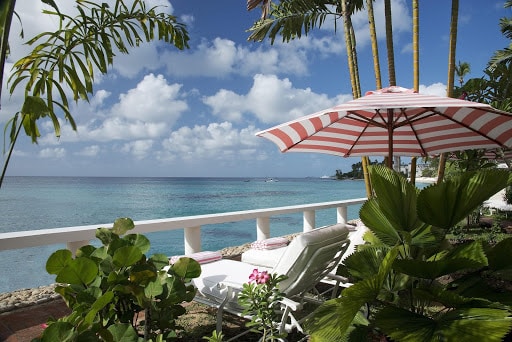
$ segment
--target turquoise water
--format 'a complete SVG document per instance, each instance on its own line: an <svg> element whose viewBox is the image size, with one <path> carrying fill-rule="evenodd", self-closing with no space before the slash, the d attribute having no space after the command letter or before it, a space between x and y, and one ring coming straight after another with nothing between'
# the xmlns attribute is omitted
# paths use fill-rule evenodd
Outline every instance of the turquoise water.
<svg viewBox="0 0 512 342"><path fill-rule="evenodd" d="M327 179L279 179L274 182L267 182L263 179L221 178L120 178L86 177L8 177L0 190L0 232L20 231L86 225L107 224L119 217L129 217L136 221L236 211L332 201L365 197L364 181L336 181ZM47 246L0 252L1 263L0 292L49 284L54 282L54 278L46 273L44 266L49 255L57 249L66 247L62 245ZM256 240L255 220L203 226L201 232L203 250L215 250ZM163 253L170 255L183 253L183 230L147 234L152 246L150 253ZM302 230L302 213L272 217L270 223L272 236L278 236ZM320 226L336 222L335 208L316 212L316 225ZM348 213L349 219L357 219L359 206L351 206Z"/></svg>

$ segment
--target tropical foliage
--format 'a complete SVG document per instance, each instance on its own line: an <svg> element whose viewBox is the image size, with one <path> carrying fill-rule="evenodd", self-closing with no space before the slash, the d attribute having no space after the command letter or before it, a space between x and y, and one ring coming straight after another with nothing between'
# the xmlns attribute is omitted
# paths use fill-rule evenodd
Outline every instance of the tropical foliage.
<svg viewBox="0 0 512 342"><path fill-rule="evenodd" d="M75 131L77 126L70 110L70 96L74 101L89 100L89 95L93 93L94 80L97 74L106 74L109 67L113 64L115 55L121 53L128 54L130 47L136 47L145 42L160 40L170 44L179 49L188 48L189 37L184 24L178 22L176 17L159 11L158 7L147 8L144 0L133 0L129 6L122 0L116 0L112 8L107 4L84 0L76 0L78 14L74 17L59 11L52 0L42 1L53 6L54 10L44 10L43 14L54 17L59 26L55 31L40 33L26 42L34 48L31 53L17 61L13 67L13 72L8 80L8 89L11 94L19 87L24 87L25 98L21 108L9 121L6 126L10 139L10 151L4 168L4 172L21 128L35 143L40 135L37 120L44 118L51 119L56 136L60 136L60 115L69 123ZM15 0L6 0L0 6L0 27L2 35L0 44L1 52L1 75L7 52L7 39L14 8Z"/></svg>
<svg viewBox="0 0 512 342"><path fill-rule="evenodd" d="M472 340L499 341L512 329L512 303L510 290L499 285L512 281L512 260L510 256L512 238L506 239L493 246L480 241L466 242L453 247L446 238L447 232L485 200L512 181L511 172L494 169L468 172L441 183L419 190L399 174L383 166L371 166L370 174L375 196L367 201L360 210L360 218L370 231L365 237L368 242L347 258L337 273L351 278L354 284L342 291L341 297L325 302L308 322L307 326L312 337L311 341L368 340L369 336L383 336L395 341L468 341Z"/></svg>
<svg viewBox="0 0 512 342"><path fill-rule="evenodd" d="M193 301L196 290L189 280L199 276L201 272L200 265L194 259L183 257L165 270L169 263L167 256L159 253L147 258L145 254L150 250L149 240L141 234L124 234L135 227L133 221L128 218L121 218L116 220L112 229L97 228L96 236L103 244L99 247L88 245L80 248L74 258L69 250L65 249L54 252L49 258L46 265L48 273L57 275L55 281L62 284L55 289L72 310L72 314L50 322L38 341L122 341L127 342L167 340L176 336L176 318L186 312L181 303ZM144 313L144 320L137 322L140 313Z"/></svg>

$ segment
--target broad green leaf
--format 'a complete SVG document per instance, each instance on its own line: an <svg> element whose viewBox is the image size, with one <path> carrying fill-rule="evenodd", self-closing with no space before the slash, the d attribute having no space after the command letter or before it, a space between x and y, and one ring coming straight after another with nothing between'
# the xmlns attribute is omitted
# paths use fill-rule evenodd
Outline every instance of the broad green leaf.
<svg viewBox="0 0 512 342"><path fill-rule="evenodd" d="M378 271L373 277L365 279L356 283L342 291L342 297L324 302L305 323L306 329L311 336L313 341L336 341L343 337L348 331L357 314L366 303L373 302L377 297L391 269L392 263L396 259L398 252L398 248L392 248L384 258Z"/></svg>
<svg viewBox="0 0 512 342"><path fill-rule="evenodd" d="M78 333L77 332L72 324L67 322L55 322L48 325L48 327L43 330L42 337L42 341L74 341L76 338Z"/></svg>
<svg viewBox="0 0 512 342"><path fill-rule="evenodd" d="M375 320L377 325L389 336L396 341L473 341L501 341L505 335L512 326L512 321L507 310L481 308L458 309L450 311L434 320L422 315L416 314L403 309L392 307L387 307L377 313Z"/></svg>
<svg viewBox="0 0 512 342"><path fill-rule="evenodd" d="M68 264L72 261L72 255L71 251L66 249L62 249L55 252L51 254L46 263L46 271L50 274L59 274L66 266Z"/></svg>
<svg viewBox="0 0 512 342"><path fill-rule="evenodd" d="M437 184L424 188L418 196L418 215L421 220L432 225L445 229L452 228L486 200L507 185L510 173L507 171L495 169L490 169L471 172L466 172L459 176Z"/></svg>
<svg viewBox="0 0 512 342"><path fill-rule="evenodd" d="M140 260L143 255L139 248L131 246L124 246L126 247L121 247L116 250L113 256L113 262L116 266L121 267L125 267L130 266L134 264Z"/></svg>
<svg viewBox="0 0 512 342"><path fill-rule="evenodd" d="M182 257L175 263L170 267L170 271L171 271L178 276L185 279L190 279L199 277L201 273L201 268L199 263L195 260L191 258L186 257Z"/></svg>
<svg viewBox="0 0 512 342"><path fill-rule="evenodd" d="M113 240L118 238L110 229L104 228L98 228L96 231L95 236L102 242L104 246L108 246Z"/></svg>
<svg viewBox="0 0 512 342"><path fill-rule="evenodd" d="M151 298L158 296L163 293L163 287L159 280L154 280L156 281L149 282L144 288L144 292L146 297Z"/></svg>
<svg viewBox="0 0 512 342"><path fill-rule="evenodd" d="M488 259L489 263L489 267L495 275L507 280L512 281L512 264L511 260L512 242L512 238L508 238L501 241L492 248L487 254Z"/></svg>
<svg viewBox="0 0 512 342"><path fill-rule="evenodd" d="M382 165L374 165L369 168L371 181L375 194L375 198L382 213L389 221L396 230L410 231L418 225L418 219L416 213L416 201L418 190L404 177L400 174Z"/></svg>
<svg viewBox="0 0 512 342"><path fill-rule="evenodd" d="M149 264L145 263L140 265L138 264L133 266L130 270L129 278L132 283L144 285L143 286L156 279L157 275L156 269Z"/></svg>
<svg viewBox="0 0 512 342"><path fill-rule="evenodd" d="M119 218L114 221L114 224L112 230L113 233L119 235L117 236L121 236L123 235L128 231L134 228L135 226L133 220L129 218Z"/></svg>
<svg viewBox="0 0 512 342"><path fill-rule="evenodd" d="M91 245L87 245L79 248L75 253L76 257L89 257L95 252L97 248Z"/></svg>
<svg viewBox="0 0 512 342"><path fill-rule="evenodd" d="M59 273L56 278L56 282L64 283L82 285L86 285L92 282L96 277L98 273L98 268L96 264L91 260L87 258L82 257L71 260Z"/></svg>
<svg viewBox="0 0 512 342"><path fill-rule="evenodd" d="M138 342L138 337L137 333L133 327L129 324L125 323L117 323L119 324L111 325L108 327L108 331L112 334L114 341L131 342Z"/></svg>
<svg viewBox="0 0 512 342"><path fill-rule="evenodd" d="M380 265L389 249L381 247L374 247L372 246L355 252L347 257L343 262L351 276L357 279L364 279L373 277L377 273L379 269ZM347 276L345 273L341 275Z"/></svg>
<svg viewBox="0 0 512 342"><path fill-rule="evenodd" d="M134 246L139 248L142 252L143 253L147 253L150 249L150 242L148 238L141 234L129 234L124 237L124 239L128 241Z"/></svg>
<svg viewBox="0 0 512 342"><path fill-rule="evenodd" d="M475 241L470 243L458 246L449 252L446 256L441 259L432 261L416 260L407 259L405 260L396 260L393 267L398 271L415 277L427 279L435 279L441 276L468 269L476 269L482 267L487 266L487 258L480 243Z"/></svg>
<svg viewBox="0 0 512 342"><path fill-rule="evenodd" d="M88 325L92 324L98 312L101 310L110 303L111 303L114 297L114 293L112 291L108 291L96 300L92 305L89 311L85 317L84 319L84 323Z"/></svg>
<svg viewBox="0 0 512 342"><path fill-rule="evenodd" d="M159 270L166 266L169 266L169 260L167 256L164 254L158 253L151 256L150 259L153 263L154 264L156 269Z"/></svg>
<svg viewBox="0 0 512 342"><path fill-rule="evenodd" d="M387 216L382 212L376 199L371 198L363 204L359 213L359 216L362 221L382 243L390 247L397 245L400 240L400 236L392 222L389 221Z"/></svg>

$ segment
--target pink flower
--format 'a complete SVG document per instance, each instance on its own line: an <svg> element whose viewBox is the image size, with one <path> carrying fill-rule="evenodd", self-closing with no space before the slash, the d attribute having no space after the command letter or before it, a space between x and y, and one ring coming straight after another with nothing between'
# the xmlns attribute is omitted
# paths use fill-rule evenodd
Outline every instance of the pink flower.
<svg viewBox="0 0 512 342"><path fill-rule="evenodd" d="M44 323L40 325L43 329L46 329L48 326L48 324Z"/></svg>
<svg viewBox="0 0 512 342"><path fill-rule="evenodd" d="M265 284L270 278L270 277L267 271L265 271L259 272L258 269L254 269L252 273L250 274L249 278L249 282L255 282L258 284Z"/></svg>
<svg viewBox="0 0 512 342"><path fill-rule="evenodd" d="M267 271L264 271L260 273L260 276L259 283L262 284L266 283L270 278L270 277Z"/></svg>
<svg viewBox="0 0 512 342"><path fill-rule="evenodd" d="M257 282L259 274L258 269L254 269L250 276L249 277L249 282Z"/></svg>

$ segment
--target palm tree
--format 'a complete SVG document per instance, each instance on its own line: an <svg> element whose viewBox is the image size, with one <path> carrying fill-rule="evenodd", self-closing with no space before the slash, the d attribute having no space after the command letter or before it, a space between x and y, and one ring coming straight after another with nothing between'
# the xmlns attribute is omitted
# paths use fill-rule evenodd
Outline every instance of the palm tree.
<svg viewBox="0 0 512 342"><path fill-rule="evenodd" d="M60 136L60 125L57 113L63 112L65 120L76 130L74 119L69 109L68 93L64 89L69 86L75 102L79 100L88 100L89 95L93 93L94 71L106 74L117 52L128 53L128 47L135 47L144 41L148 42L158 38L180 49L188 48L188 33L184 24L178 22L176 17L158 12L155 7L147 8L144 0L133 0L128 7L123 0L116 0L115 6L109 7L92 2L76 1L80 13L75 17L59 12L53 0L41 0L54 7L55 12L45 12L45 15L53 15L59 23L59 29L54 32L44 32L29 40L27 45L35 45L34 50L13 65L13 71L8 81L10 94L14 92L18 86L25 86L25 98L21 108L7 123L11 126L9 151L0 180L1 185L15 143L22 128L35 144L39 136L37 121L41 118L50 118L53 124L56 136ZM8 49L7 39L14 10L15 0L3 0L0 5L0 67L0 82L3 75L3 67Z"/></svg>
<svg viewBox="0 0 512 342"><path fill-rule="evenodd" d="M248 31L252 31L248 40L260 41L267 37L273 42L278 34L282 35L284 42L297 37L301 38L303 31L306 36L313 27L321 27L327 16L343 17L344 32L349 72L353 97L358 99L361 95L356 46L356 41L351 19L352 14L362 9L364 5L362 0L352 1L344 0L339 1L320 0L312 1L296 0L282 1L274 7L273 11L269 13L269 6L273 6L269 0L247 0L247 9L252 10L261 4L262 10L262 17ZM366 0L369 10L368 14L372 39L372 50L374 54L374 65L378 88L380 88L380 71L373 13L372 0ZM362 157L362 162L367 196L370 197L372 193L368 175L368 157Z"/></svg>
<svg viewBox="0 0 512 342"><path fill-rule="evenodd" d="M419 88L419 0L412 0L412 4L413 36L413 89L418 92ZM415 184L416 172L417 157L412 157L411 161L410 180L412 184Z"/></svg>
<svg viewBox="0 0 512 342"><path fill-rule="evenodd" d="M449 48L448 69L447 92L447 97L452 97L454 84L455 64L456 43L457 39L458 18L459 0L452 0L451 15L450 33ZM443 181L446 162L446 153L442 153L440 156L438 173L437 178L437 182Z"/></svg>
<svg viewBox="0 0 512 342"><path fill-rule="evenodd" d="M461 89L464 82L464 77L471 72L470 65L468 62L463 62L459 61L458 63L459 64L455 66L455 73L459 79L459 82Z"/></svg>
<svg viewBox="0 0 512 342"><path fill-rule="evenodd" d="M512 60L512 41L507 48L500 50L496 51L490 61L489 66L491 69L495 67L499 64L509 64ZM512 40L512 18L502 18L500 21L500 28L503 35L508 39ZM512 7L512 0L508 0L503 7L508 8Z"/></svg>

